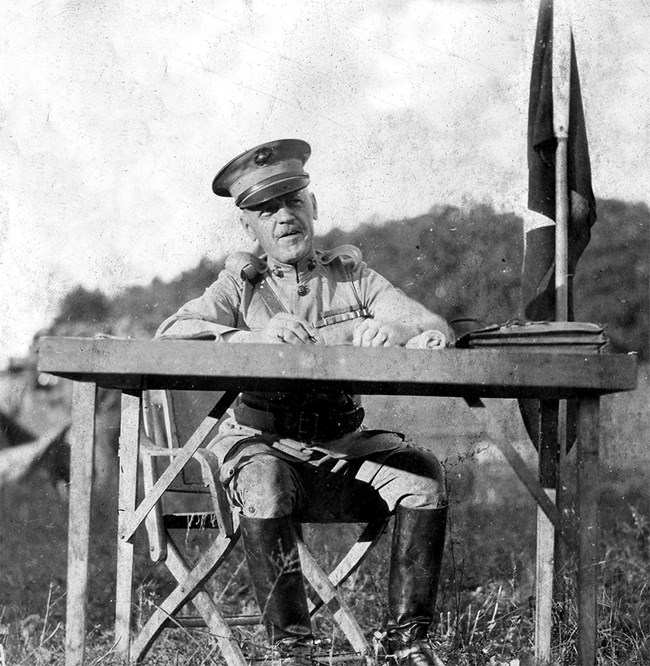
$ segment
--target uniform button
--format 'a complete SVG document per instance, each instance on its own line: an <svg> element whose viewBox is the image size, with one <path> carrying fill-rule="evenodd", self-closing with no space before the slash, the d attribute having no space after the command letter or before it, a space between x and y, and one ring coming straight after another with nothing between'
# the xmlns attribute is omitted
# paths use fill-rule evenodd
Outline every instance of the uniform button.
<svg viewBox="0 0 650 666"><path fill-rule="evenodd" d="M300 284L297 289L297 292L299 296L304 296L308 294L309 293L309 289L306 285Z"/></svg>

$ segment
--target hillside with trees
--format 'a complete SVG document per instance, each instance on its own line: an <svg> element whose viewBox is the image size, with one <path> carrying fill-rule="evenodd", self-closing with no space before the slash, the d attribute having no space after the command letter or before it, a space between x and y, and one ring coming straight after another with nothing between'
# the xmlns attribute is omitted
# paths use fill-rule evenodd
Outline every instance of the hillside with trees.
<svg viewBox="0 0 650 666"><path fill-rule="evenodd" d="M336 229L318 240L325 248L348 242L359 246L369 264L410 295L451 320L472 319L461 328L504 322L518 315L521 264L523 252L522 219L511 213L500 213L485 204L468 208L435 205L428 213L415 218L390 221L382 224L364 223L349 233ZM598 219L592 231L592 239L579 264L575 282L576 320L603 323L615 351L638 351L642 360L648 360L649 333L650 243L650 210L646 204L601 199L598 203ZM152 335L159 323L188 299L199 295L216 277L223 264L224 257L219 261L204 260L168 283L156 278L148 286L131 286L111 299L101 292L77 287L62 300L59 314L49 330L53 334L90 334L102 332L139 337Z"/></svg>

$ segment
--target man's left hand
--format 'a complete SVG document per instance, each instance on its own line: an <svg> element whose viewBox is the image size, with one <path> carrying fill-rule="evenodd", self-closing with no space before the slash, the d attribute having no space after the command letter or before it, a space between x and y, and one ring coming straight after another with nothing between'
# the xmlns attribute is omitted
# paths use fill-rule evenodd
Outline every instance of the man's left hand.
<svg viewBox="0 0 650 666"><path fill-rule="evenodd" d="M406 327L397 323L389 322L383 322L371 318L367 318L355 328L352 342L353 346L361 347L398 346L405 344L412 334Z"/></svg>

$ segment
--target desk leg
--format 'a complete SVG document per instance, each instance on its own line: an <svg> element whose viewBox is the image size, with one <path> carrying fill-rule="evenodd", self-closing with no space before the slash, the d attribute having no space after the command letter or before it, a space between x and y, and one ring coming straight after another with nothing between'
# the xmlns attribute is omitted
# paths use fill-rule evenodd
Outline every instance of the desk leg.
<svg viewBox="0 0 650 666"><path fill-rule="evenodd" d="M578 407L577 482L578 548L578 574L577 578L578 612L578 665L583 666L594 666L596 662L597 599L599 575L598 566L598 558L600 531L598 509L598 494L600 486L599 455L599 397L585 397L580 399Z"/></svg>
<svg viewBox="0 0 650 666"><path fill-rule="evenodd" d="M96 388L95 384L74 382L73 386L72 401L72 424L70 432L70 476L69 499L67 593L66 624L66 666L81 666L84 660L85 644L85 629L88 571L89 540L92 487Z"/></svg>
<svg viewBox="0 0 650 666"><path fill-rule="evenodd" d="M535 665L544 666L550 663L551 655L552 615L554 569L555 527L538 505L537 512L536 568L535 646ZM539 480L542 490L555 505L556 499L556 486L558 459L558 401L543 400L540 404Z"/></svg>
<svg viewBox="0 0 650 666"><path fill-rule="evenodd" d="M133 564L134 547L132 543L123 538L124 531L136 508L137 477L139 452L140 399L123 393L119 453L119 481L117 562L115 639L118 655L127 662L129 657L132 602Z"/></svg>

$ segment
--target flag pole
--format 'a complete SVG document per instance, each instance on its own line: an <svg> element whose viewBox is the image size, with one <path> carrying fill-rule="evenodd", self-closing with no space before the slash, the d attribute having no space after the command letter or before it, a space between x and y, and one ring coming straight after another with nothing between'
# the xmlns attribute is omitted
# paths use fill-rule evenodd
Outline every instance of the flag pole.
<svg viewBox="0 0 650 666"><path fill-rule="evenodd" d="M555 245L556 281L556 321L568 321L570 317L569 302L572 287L571 282L572 277L569 273L569 252L568 227L570 219L570 197L568 179L568 146L570 110L572 40L572 31L568 0L555 0L555 8L553 22L553 59L552 63L553 109L554 134L557 140L555 165L556 169L556 225L555 229L556 241ZM556 484L558 509L562 515L564 499L562 495L564 486L563 476L568 448L568 402L562 399L558 404L557 426L558 462ZM556 566L563 566L562 544L559 544Z"/></svg>
<svg viewBox="0 0 650 666"><path fill-rule="evenodd" d="M552 75L553 131L556 140L555 171L555 320L559 322L569 321L569 288L568 235L569 213L568 158L571 45L571 33L570 22L565 0L552 0L553 16L552 43ZM537 513L535 645L535 664L550 664L551 658L552 605L556 562L555 551L556 541L555 528L539 507ZM540 415L541 435L539 452L540 472L540 482L553 504L560 501L557 490L562 484L562 471L566 449L566 401L558 401L556 412L549 403L543 404Z"/></svg>
<svg viewBox="0 0 650 666"><path fill-rule="evenodd" d="M570 14L567 5L570 0L555 0L556 6L553 28L553 106L554 134L557 140L555 167L556 171L556 241L555 245L556 279L556 321L566 321L570 320L569 301L572 287L571 282L572 277L569 273L569 251L568 228L570 217L570 197L568 181L568 145L570 114L572 37ZM560 513L560 524L564 511L564 479L566 458L568 450L568 402L562 399L558 402L557 423L558 463L556 479L556 504ZM560 575L558 582L560 587L562 615L566 600L563 579L566 557L562 543L558 543L555 554L555 569Z"/></svg>
<svg viewBox="0 0 650 666"><path fill-rule="evenodd" d="M553 0L553 43L552 72L553 120L554 135L557 141L555 161L556 189L555 254L556 321L568 321L569 313L568 236L569 212L568 169L567 156L568 152L571 54L571 33L570 18L565 2L561 0Z"/></svg>

